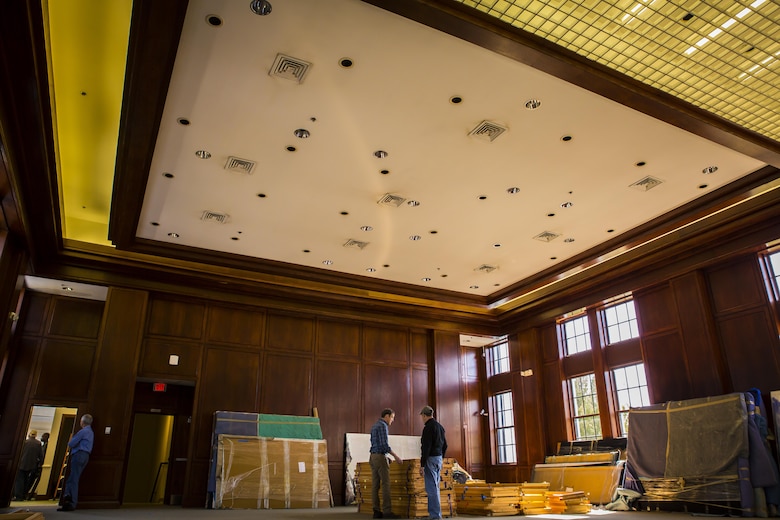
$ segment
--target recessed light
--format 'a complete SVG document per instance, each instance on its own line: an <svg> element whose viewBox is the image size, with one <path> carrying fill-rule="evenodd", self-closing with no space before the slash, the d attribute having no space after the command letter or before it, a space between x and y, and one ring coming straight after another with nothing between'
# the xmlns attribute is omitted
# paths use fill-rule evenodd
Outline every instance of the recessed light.
<svg viewBox="0 0 780 520"><path fill-rule="evenodd" d="M374 156L381 159L388 157L389 153L383 150L378 150L374 152Z"/></svg>
<svg viewBox="0 0 780 520"><path fill-rule="evenodd" d="M547 216L550 217L554 217L555 215L555 213L548 213Z"/></svg>
<svg viewBox="0 0 780 520"><path fill-rule="evenodd" d="M640 167L647 165L645 161L640 161L636 163L635 162L635 166Z"/></svg>
<svg viewBox="0 0 780 520"><path fill-rule="evenodd" d="M608 229L607 231L608 233L612 233L616 230L612 229Z"/></svg>
<svg viewBox="0 0 780 520"><path fill-rule="evenodd" d="M325 265L332 265L333 263L333 261L331 260L324 260L322 263Z"/></svg>
<svg viewBox="0 0 780 520"><path fill-rule="evenodd" d="M340 214L344 216L350 215L349 214L349 212L347 211L341 211Z"/></svg>
<svg viewBox="0 0 780 520"><path fill-rule="evenodd" d="M563 242L568 243L572 243L576 240L573 238L567 238L563 240L565 241Z"/></svg>
<svg viewBox="0 0 780 520"><path fill-rule="evenodd" d="M366 232L374 230L372 226L365 225L367 226L361 226L361 228L359 228L363 231L367 231Z"/></svg>
<svg viewBox="0 0 780 520"><path fill-rule="evenodd" d="M157 222L151 222L151 225L154 226L159 226L159 223Z"/></svg>
<svg viewBox="0 0 780 520"><path fill-rule="evenodd" d="M571 141L573 138L573 137L569 135L565 135L561 137L561 140L565 142Z"/></svg>
<svg viewBox="0 0 780 520"><path fill-rule="evenodd" d="M231 240L236 241L240 240L239 239L239 237L231 237Z"/></svg>
<svg viewBox="0 0 780 520"><path fill-rule="evenodd" d="M174 174L167 172L165 172L164 174L163 172L163 176L167 178L174 178Z"/></svg>
<svg viewBox="0 0 780 520"><path fill-rule="evenodd" d="M222 20L219 16L211 14L206 16L206 22L210 25L214 27L218 27L222 25Z"/></svg>
<svg viewBox="0 0 780 520"><path fill-rule="evenodd" d="M515 194L519 192L521 188L517 187L511 187L507 189L507 192L510 194Z"/></svg>
<svg viewBox="0 0 780 520"><path fill-rule="evenodd" d="M716 166L711 166L704 168L702 171L703 174L710 174L714 173L718 171L718 167Z"/></svg>
<svg viewBox="0 0 780 520"><path fill-rule="evenodd" d="M439 232L436 230L432 230L428 232L431 234L436 234Z"/></svg>
<svg viewBox="0 0 780 520"><path fill-rule="evenodd" d="M184 126L186 126L190 125L190 121L188 119L184 118L181 118L177 119L177 121L178 123Z"/></svg>
<svg viewBox="0 0 780 520"><path fill-rule="evenodd" d="M461 96L454 96L450 98L450 102L453 104L459 104L463 101Z"/></svg>
<svg viewBox="0 0 780 520"><path fill-rule="evenodd" d="M349 58L342 58L339 62L340 66L344 68L349 68L353 66L353 60Z"/></svg>
<svg viewBox="0 0 780 520"><path fill-rule="evenodd" d="M419 235L413 235L409 237L410 240L415 241L419 241L422 237Z"/></svg>
<svg viewBox="0 0 780 520"><path fill-rule="evenodd" d="M199 150L195 152L196 156L202 159L208 159L211 157L211 153L205 150Z"/></svg>
<svg viewBox="0 0 780 520"><path fill-rule="evenodd" d="M376 268L370 267L365 270L368 272L372 272L370 273L376 272Z"/></svg>
<svg viewBox="0 0 780 520"><path fill-rule="evenodd" d="M312 251L308 249L303 249L305 250L301 250L305 253L309 253Z"/></svg>
<svg viewBox="0 0 780 520"><path fill-rule="evenodd" d="M487 196L485 195L481 195L477 198L480 200L486 200L487 198Z"/></svg>
<svg viewBox="0 0 780 520"><path fill-rule="evenodd" d="M73 288L69 286L62 286L62 290L70 292L71 291L73 291Z"/></svg>
<svg viewBox="0 0 780 520"><path fill-rule="evenodd" d="M500 248L501 246L501 244L500 243L497 243L493 244L493 247L496 248Z"/></svg>
<svg viewBox="0 0 780 520"><path fill-rule="evenodd" d="M697 187L700 189L704 189L708 188L708 185L706 184L702 184Z"/></svg>
<svg viewBox="0 0 780 520"><path fill-rule="evenodd" d="M299 138L304 139L310 137L310 133L308 130L301 128L294 130L294 135Z"/></svg>
<svg viewBox="0 0 780 520"><path fill-rule="evenodd" d="M168 236L174 238L179 238L180 236L179 234L174 232L170 232L169 234L168 232Z"/></svg>
<svg viewBox="0 0 780 520"><path fill-rule="evenodd" d="M287 145L286 150L290 152L294 152L296 151L296 147L292 146L288 146Z"/></svg>
<svg viewBox="0 0 780 520"><path fill-rule="evenodd" d="M258 15L263 16L269 15L272 11L272 4L267 0L252 0L250 3L250 8L252 12Z"/></svg>
<svg viewBox="0 0 780 520"><path fill-rule="evenodd" d="M472 285L468 288L473 289L477 289L480 287L477 285Z"/></svg>
<svg viewBox="0 0 780 520"><path fill-rule="evenodd" d="M563 202L561 205L562 208L569 208L573 206L573 203L569 201L565 201L567 202Z"/></svg>
<svg viewBox="0 0 780 520"><path fill-rule="evenodd" d="M557 260L557 257L553 256L554 257L550 257L550 260Z"/></svg>
<svg viewBox="0 0 780 520"><path fill-rule="evenodd" d="M414 207L420 206L420 202L415 200L409 200L408 202L407 200L407 205Z"/></svg>
<svg viewBox="0 0 780 520"><path fill-rule="evenodd" d="M427 282L431 281L431 278L430 277L424 277L421 279L423 282Z"/></svg>
<svg viewBox="0 0 780 520"><path fill-rule="evenodd" d="M380 169L380 173L383 175L387 175L391 172L389 170L385 169L381 170Z"/></svg>
<svg viewBox="0 0 780 520"><path fill-rule="evenodd" d="M525 103L525 107L530 110L534 110L539 108L541 105L541 101L536 99L530 99Z"/></svg>
<svg viewBox="0 0 780 520"><path fill-rule="evenodd" d="M258 192L257 197L262 198L266 198L267 195L264 193L259 193Z"/></svg>

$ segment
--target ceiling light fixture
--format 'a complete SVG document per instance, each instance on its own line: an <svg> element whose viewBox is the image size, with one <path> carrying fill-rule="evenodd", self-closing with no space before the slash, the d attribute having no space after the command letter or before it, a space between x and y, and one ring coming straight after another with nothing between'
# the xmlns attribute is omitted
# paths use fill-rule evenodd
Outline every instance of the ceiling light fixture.
<svg viewBox="0 0 780 520"><path fill-rule="evenodd" d="M527 101L526 100L525 107L529 110L534 110L538 109L541 105L541 101L536 99L531 99Z"/></svg>
<svg viewBox="0 0 780 520"><path fill-rule="evenodd" d="M510 194L515 194L519 192L521 188L517 187L511 187L507 189L507 192Z"/></svg>
<svg viewBox="0 0 780 520"><path fill-rule="evenodd" d="M172 238L178 238L181 236L177 233L173 232L169 233L168 232L168 236Z"/></svg>
<svg viewBox="0 0 780 520"><path fill-rule="evenodd" d="M388 157L389 153L383 150L378 150L374 152L374 156L381 159Z"/></svg>
<svg viewBox="0 0 780 520"><path fill-rule="evenodd" d="M413 241L417 241L421 240L422 237L419 235L413 235L408 238Z"/></svg>
<svg viewBox="0 0 780 520"><path fill-rule="evenodd" d="M333 263L333 261L331 260L324 260L322 263L325 265L332 265Z"/></svg>
<svg viewBox="0 0 780 520"><path fill-rule="evenodd" d="M432 279L429 277L423 277L421 280L424 282L430 282Z"/></svg>
<svg viewBox="0 0 780 520"><path fill-rule="evenodd" d="M472 285L468 288L473 289L477 289L480 287L477 285Z"/></svg>
<svg viewBox="0 0 780 520"><path fill-rule="evenodd" d="M199 150L195 152L196 156L202 159L208 159L211 157L211 153L205 150Z"/></svg>
<svg viewBox="0 0 780 520"><path fill-rule="evenodd" d="M718 171L718 167L716 166L711 166L704 168L702 171L703 174L710 174L714 173Z"/></svg>
<svg viewBox="0 0 780 520"><path fill-rule="evenodd" d="M565 241L563 242L568 243L572 243L576 240L573 238L567 238L563 240Z"/></svg>
<svg viewBox="0 0 780 520"><path fill-rule="evenodd" d="M372 226L364 225L366 226L361 226L361 228L359 228L363 231L367 231L366 232L374 230Z"/></svg>
<svg viewBox="0 0 780 520"><path fill-rule="evenodd" d="M310 136L310 132L309 131L305 129L299 128L294 131L294 135L299 138L304 139L308 138Z"/></svg>
<svg viewBox="0 0 780 520"><path fill-rule="evenodd" d="M366 269L366 271L371 273L376 272L376 268L370 267Z"/></svg>
<svg viewBox="0 0 780 520"><path fill-rule="evenodd" d="M254 13L261 16L266 16L272 12L272 4L267 0L252 0L250 3L250 8L252 11Z"/></svg>
<svg viewBox="0 0 780 520"><path fill-rule="evenodd" d="M414 207L420 206L420 202L415 200L409 200L408 202L407 200L407 205Z"/></svg>
<svg viewBox="0 0 780 520"><path fill-rule="evenodd" d="M562 209L563 208L568 208L573 207L573 203L569 201L567 201L561 204Z"/></svg>

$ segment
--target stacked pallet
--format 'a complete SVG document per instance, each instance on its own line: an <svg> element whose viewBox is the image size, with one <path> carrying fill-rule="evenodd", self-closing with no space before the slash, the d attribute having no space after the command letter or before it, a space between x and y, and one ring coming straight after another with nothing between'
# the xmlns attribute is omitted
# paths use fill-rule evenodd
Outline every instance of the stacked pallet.
<svg viewBox="0 0 780 520"><path fill-rule="evenodd" d="M420 472L420 461L416 459L406 460L399 464L395 463L390 463L390 482L392 509L394 513L404 518L428 518L427 503L427 495L425 491L424 479ZM374 509L371 496L372 484L371 469L368 462L360 462L357 466L355 477L356 500L359 513L372 513ZM441 472L440 493L442 517L456 517L456 509L453 485L453 469L454 459L444 458Z"/></svg>
<svg viewBox="0 0 780 520"><path fill-rule="evenodd" d="M526 482L520 485L521 497L520 508L524 514L529 515L550 513L546 494L549 490L549 482L533 483Z"/></svg>
<svg viewBox="0 0 780 520"><path fill-rule="evenodd" d="M521 486L517 484L486 483L482 481L471 480L464 484L455 484L455 491L457 511L462 514L468 514L482 516L507 516L516 515L520 512L521 492Z"/></svg>
<svg viewBox="0 0 780 520"><path fill-rule="evenodd" d="M585 514L590 513L592 507L585 492L581 491L564 492L558 491L548 491L546 494L547 503L551 513L556 514L566 513L571 514Z"/></svg>

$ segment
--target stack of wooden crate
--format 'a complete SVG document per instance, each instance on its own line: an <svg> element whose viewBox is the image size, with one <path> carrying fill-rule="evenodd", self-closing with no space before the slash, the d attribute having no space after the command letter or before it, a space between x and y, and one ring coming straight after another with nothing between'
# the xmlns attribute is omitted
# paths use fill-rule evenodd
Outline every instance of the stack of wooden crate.
<svg viewBox="0 0 780 520"><path fill-rule="evenodd" d="M464 484L455 484L455 491L457 511L462 514L468 514L482 516L509 516L519 514L521 499L521 484L505 484L495 483L489 484L483 481L470 481Z"/></svg>
<svg viewBox="0 0 780 520"><path fill-rule="evenodd" d="M398 463L390 463L390 476L392 508L394 513L405 518L428 518L427 503L427 495L425 491L424 479L420 472L420 461L415 458ZM358 505L358 513L372 513L374 508L372 503L371 492L372 486L371 469L368 462L362 462L357 465L355 476L356 501ZM451 517L456 516L456 509L453 485L453 468L454 459L444 458L442 467L440 489L442 517Z"/></svg>
<svg viewBox="0 0 780 520"><path fill-rule="evenodd" d="M569 514L585 514L590 513L592 506L588 499L587 494L583 491L573 491L569 492L555 491L548 491L546 494L547 503L551 513L556 514L566 513Z"/></svg>
<svg viewBox="0 0 780 520"><path fill-rule="evenodd" d="M521 509L524 514L529 515L550 513L546 497L546 493L551 485L547 482L533 483L526 482L520 485L521 489Z"/></svg>

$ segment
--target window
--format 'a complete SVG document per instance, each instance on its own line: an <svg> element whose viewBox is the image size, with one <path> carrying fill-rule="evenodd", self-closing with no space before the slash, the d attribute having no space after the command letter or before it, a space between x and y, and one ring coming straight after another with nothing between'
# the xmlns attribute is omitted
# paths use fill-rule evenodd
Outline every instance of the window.
<svg viewBox="0 0 780 520"><path fill-rule="evenodd" d="M508 341L505 339L500 343L496 344L487 348L486 354L487 356L487 368L488 376L492 376L500 373L509 372L510 368L509 359Z"/></svg>
<svg viewBox="0 0 780 520"><path fill-rule="evenodd" d="M516 447L514 423L512 391L509 391L496 394L490 398L495 438L496 462L510 464L516 462Z"/></svg>
<svg viewBox="0 0 780 520"><path fill-rule="evenodd" d="M767 256L768 262L768 266L770 271L769 275L771 284L775 293L775 299L779 299L777 298L780 297L780 251L771 254Z"/></svg>
<svg viewBox="0 0 780 520"><path fill-rule="evenodd" d="M599 439L602 437L601 426L595 379L595 375L591 373L586 375L572 378L568 380L569 391L571 398L571 416L573 421L573 425L575 440L586 440Z"/></svg>
<svg viewBox="0 0 780 520"><path fill-rule="evenodd" d="M591 349L590 334L587 314L576 318L562 322L561 326L565 349L565 355L570 355L586 351Z"/></svg>
<svg viewBox="0 0 780 520"><path fill-rule="evenodd" d="M602 311L606 327L608 345L614 344L626 340L639 337L638 325L633 300L630 300L606 307Z"/></svg>
<svg viewBox="0 0 780 520"><path fill-rule="evenodd" d="M612 370L612 376L618 411L618 418L621 436L625 437L628 432L628 409L650 405L649 395L645 371L643 362L634 365L618 368Z"/></svg>

